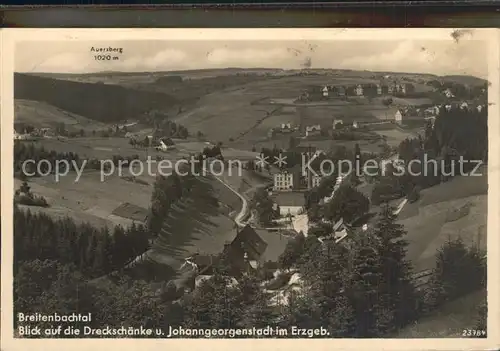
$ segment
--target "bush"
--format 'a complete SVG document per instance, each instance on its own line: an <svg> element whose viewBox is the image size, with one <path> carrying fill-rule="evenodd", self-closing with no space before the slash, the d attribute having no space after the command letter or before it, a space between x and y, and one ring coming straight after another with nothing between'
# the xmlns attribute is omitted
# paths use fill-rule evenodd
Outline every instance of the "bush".
<svg viewBox="0 0 500 351"><path fill-rule="evenodd" d="M430 307L435 307L444 303L458 298L474 291L480 290L486 286L486 264L482 254L477 248L470 248L465 245L461 238L454 240L448 240L438 251L436 259L436 267L433 272L430 283L427 302Z"/></svg>
<svg viewBox="0 0 500 351"><path fill-rule="evenodd" d="M470 205L465 205L460 208L456 209L451 209L447 214L446 218L446 222L452 222L464 217L468 215L470 211Z"/></svg>

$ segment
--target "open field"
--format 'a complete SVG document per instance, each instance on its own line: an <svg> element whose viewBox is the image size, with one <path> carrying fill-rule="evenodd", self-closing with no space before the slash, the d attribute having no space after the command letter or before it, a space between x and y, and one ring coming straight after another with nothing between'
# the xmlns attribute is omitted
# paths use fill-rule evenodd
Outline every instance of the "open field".
<svg viewBox="0 0 500 351"><path fill-rule="evenodd" d="M394 128L393 129L381 130L376 130L375 132L380 135L386 137L386 141L388 145L396 147L398 147L402 141L408 138L414 138L418 134L418 130L414 131L404 131L400 129Z"/></svg>
<svg viewBox="0 0 500 351"><path fill-rule="evenodd" d="M273 111L278 109L278 107L267 105L251 105L252 101L260 98L257 91L254 98L253 93L246 91L238 91L234 90L230 91L219 92L207 95L199 100L194 108L187 112L174 117L174 121L187 127L190 132L194 134L199 130L211 140L227 143L231 139L235 139L252 129L266 118L270 116Z"/></svg>
<svg viewBox="0 0 500 351"><path fill-rule="evenodd" d="M325 123L331 126L333 119L341 115L348 119L376 119L370 111L374 109L384 111L385 107L382 105L349 103L340 101L331 106L317 105L312 106L296 104L298 116L294 113L288 114L281 113L284 106L291 106L296 98L309 87L324 84L343 84L370 81L364 78L342 78L323 76L269 78L222 90L203 96L191 109L174 117L175 121L188 127L191 132L201 131L211 140L229 141L243 138L253 142L267 136L269 129L287 122L298 123L300 118L301 124Z"/></svg>
<svg viewBox="0 0 500 351"><path fill-rule="evenodd" d="M50 128L55 129L59 123L64 123L67 130L70 131L79 131L82 129L87 132L91 132L94 130L103 130L108 128L109 126L105 124L71 113L55 107L43 102L27 100L16 100L14 102L14 106L15 122L29 124L36 128Z"/></svg>
<svg viewBox="0 0 500 351"><path fill-rule="evenodd" d="M304 139L300 144L300 146L313 146L320 150L328 151L329 150L334 150L337 148L344 147L352 151L354 150L356 144L359 144L361 152L368 153L379 153L381 150L380 145L382 143L377 141L361 140L346 141L342 140L310 140Z"/></svg>
<svg viewBox="0 0 500 351"><path fill-rule="evenodd" d="M486 177L458 177L448 182L421 191L421 199L414 203L406 205L400 213L398 222L403 225L408 233L406 238L409 242L408 257L414 264L416 271L433 268L435 263L435 257L437 250L449 239L462 238L467 245L478 245L482 250L486 250L487 238L487 182Z"/></svg>
<svg viewBox="0 0 500 351"><path fill-rule="evenodd" d="M48 150L60 152L73 152L78 154L81 159L96 158L100 160L108 159L115 155L119 155L124 157L138 155L140 160L145 160L150 155L153 159L158 156L173 161L193 154L197 154L203 150L207 145L204 141L173 139L176 148L165 152L158 151L153 148L134 147L129 143L129 139L121 137L112 137L108 138L100 137L82 137L60 140L53 138L45 138L35 142L35 145L43 147ZM243 160L254 159L258 153L229 147L223 147L222 153L225 158Z"/></svg>
<svg viewBox="0 0 500 351"><path fill-rule="evenodd" d="M391 97L393 101L392 105L401 106L415 106L430 105L434 102L429 98L425 98L397 97ZM380 104L382 99L381 98L373 99L375 100L379 100Z"/></svg>
<svg viewBox="0 0 500 351"><path fill-rule="evenodd" d="M138 183L132 183L115 175L107 178L101 183L99 171L88 171L83 174L77 183L75 180L76 173L61 178L57 183L53 176L31 178L29 184L34 194L45 197L51 207L47 208L29 207L33 210L46 212L57 217L68 216L79 222L89 222L97 227L120 225L129 226L132 220L113 215L113 211L124 202L129 202L145 209L149 209L152 190L152 186L143 185ZM15 178L15 189L19 188L22 182Z"/></svg>
<svg viewBox="0 0 500 351"><path fill-rule="evenodd" d="M59 152L74 152L78 154L81 159L96 158L100 160L108 159L115 155L120 155L124 157L138 155L140 159L146 159L147 156L155 157L159 155L169 159L173 159L178 158L179 150L175 150L165 153L157 151L151 148L148 149L136 147L136 148L129 144L129 139L117 137L106 138L96 137L85 137L83 138L74 138L61 140L53 139L41 139L35 144L43 147L48 150L53 150Z"/></svg>
<svg viewBox="0 0 500 351"><path fill-rule="evenodd" d="M318 124L322 125L322 127L332 127L334 119L340 119L344 121L344 123L351 123L355 121L361 122L362 121L376 121L377 117L373 114L373 110L379 110L379 112L383 114L388 109L381 104L380 107L371 105L363 105L349 104L351 105L340 106L302 107L299 109L300 113L302 126Z"/></svg>

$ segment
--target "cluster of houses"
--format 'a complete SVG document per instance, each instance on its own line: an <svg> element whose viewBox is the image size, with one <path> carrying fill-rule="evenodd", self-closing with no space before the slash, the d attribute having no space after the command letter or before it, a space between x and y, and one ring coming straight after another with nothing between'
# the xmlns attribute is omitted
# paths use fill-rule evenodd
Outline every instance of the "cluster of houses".
<svg viewBox="0 0 500 351"><path fill-rule="evenodd" d="M29 133L25 130L21 133L15 130L14 129L14 134L13 136L14 140L34 140L35 138L39 138L55 136L55 133L49 128L35 128L30 132Z"/></svg>
<svg viewBox="0 0 500 351"><path fill-rule="evenodd" d="M396 112L394 116L394 121L398 124L404 124L405 121L414 120L428 119L433 120L439 115L441 111L446 110L446 111L457 110L464 110L471 111L475 110L480 112L487 106L480 104L475 104L471 102L463 101L458 102L452 102L438 107L438 105L426 108L417 108L413 106L408 106L399 108Z"/></svg>
<svg viewBox="0 0 500 351"><path fill-rule="evenodd" d="M236 235L232 241L225 244L221 253L215 253L207 254L195 252L188 257L184 259L184 264L180 267L176 279L172 281L181 294L188 293L213 276L215 268L220 261L223 254L230 264L228 275L233 277L234 284L237 284L236 277L256 269L265 263L268 268L270 267L276 269L278 257L285 249L288 240L284 240L279 238L269 243L260 236L249 224L244 227L236 229ZM187 265L192 269L185 269Z"/></svg>
<svg viewBox="0 0 500 351"><path fill-rule="evenodd" d="M281 171L273 175L273 191L291 191L303 189L310 189L319 185L322 177L313 173L306 169L302 169L301 165L297 165L290 169ZM312 162L316 157L320 156L323 152L308 146L307 152L313 152L313 153L309 162Z"/></svg>
<svg viewBox="0 0 500 351"><path fill-rule="evenodd" d="M273 137L280 134L283 135L292 133L298 130L298 128L291 125L293 124L289 123L281 123L280 127L275 128L271 128L268 133L268 137L272 138Z"/></svg>
<svg viewBox="0 0 500 351"><path fill-rule="evenodd" d="M280 127L272 128L268 133L268 137L272 138L278 135L284 135L293 133L299 131L300 128L289 123L282 123ZM321 124L312 124L304 127L303 132L303 136L308 137L313 137L322 135L324 129ZM342 119L335 119L333 122L333 129L339 128L339 123L344 128L347 126ZM360 123L354 121L351 123L349 123L349 126L355 129L359 127Z"/></svg>
<svg viewBox="0 0 500 351"><path fill-rule="evenodd" d="M394 95L405 95L413 93L415 90L415 85L408 83L401 83L393 82L388 84L382 83L371 83L352 85L326 85L319 88L322 98L354 96L371 96ZM310 99L311 92L303 92L298 99L300 101L306 101ZM316 94L316 90L311 93Z"/></svg>

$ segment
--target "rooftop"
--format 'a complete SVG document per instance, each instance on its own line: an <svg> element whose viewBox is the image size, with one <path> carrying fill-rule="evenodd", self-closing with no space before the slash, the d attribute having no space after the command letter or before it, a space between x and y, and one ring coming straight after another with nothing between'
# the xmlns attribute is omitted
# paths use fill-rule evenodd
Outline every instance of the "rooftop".
<svg viewBox="0 0 500 351"><path fill-rule="evenodd" d="M275 202L280 206L303 206L305 202L304 194L306 194L303 192L282 192L280 193L272 194L271 199Z"/></svg>
<svg viewBox="0 0 500 351"><path fill-rule="evenodd" d="M267 243L267 247L262 256L261 256L259 262L263 263L268 261L275 262L277 261L279 257L284 251L288 242L288 241L292 239L288 237L275 232L270 232L266 230L256 230L257 234Z"/></svg>
<svg viewBox="0 0 500 351"><path fill-rule="evenodd" d="M253 228L247 225L242 229L241 229L233 240L232 245L236 245L240 244L243 248L249 255L251 259L258 260L267 249L267 244L256 232Z"/></svg>
<svg viewBox="0 0 500 351"><path fill-rule="evenodd" d="M148 214L148 210L133 204L126 202L120 205L112 211L112 214L125 218L141 222L145 222L147 218Z"/></svg>

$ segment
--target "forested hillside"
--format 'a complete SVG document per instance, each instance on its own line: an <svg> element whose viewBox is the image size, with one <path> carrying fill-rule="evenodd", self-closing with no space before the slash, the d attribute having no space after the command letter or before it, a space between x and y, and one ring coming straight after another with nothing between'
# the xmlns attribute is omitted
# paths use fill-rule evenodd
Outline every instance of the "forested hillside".
<svg viewBox="0 0 500 351"><path fill-rule="evenodd" d="M130 119L136 119L152 109L165 109L176 105L176 100L172 97L163 93L139 91L115 85L81 83L17 73L14 74L14 99L21 99L39 101L47 103L58 108L87 118L106 123L110 123Z"/></svg>

